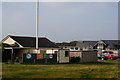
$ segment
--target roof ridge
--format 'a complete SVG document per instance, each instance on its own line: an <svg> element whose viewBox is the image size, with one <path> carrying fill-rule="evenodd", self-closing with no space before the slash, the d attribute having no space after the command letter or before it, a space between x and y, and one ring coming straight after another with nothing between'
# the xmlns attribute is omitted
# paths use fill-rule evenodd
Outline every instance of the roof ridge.
<svg viewBox="0 0 120 80"><path fill-rule="evenodd" d="M101 40L104 41L119 41L117 39L115 40Z"/></svg>
<svg viewBox="0 0 120 80"><path fill-rule="evenodd" d="M14 37L18 37L29 38L36 38L36 37L30 36L17 36L9 35L7 36ZM45 38L48 39L46 37L38 37L39 38Z"/></svg>
<svg viewBox="0 0 120 80"><path fill-rule="evenodd" d="M90 42L99 42L97 41L91 41L93 40L89 41ZM86 42L88 41L84 41L82 42Z"/></svg>

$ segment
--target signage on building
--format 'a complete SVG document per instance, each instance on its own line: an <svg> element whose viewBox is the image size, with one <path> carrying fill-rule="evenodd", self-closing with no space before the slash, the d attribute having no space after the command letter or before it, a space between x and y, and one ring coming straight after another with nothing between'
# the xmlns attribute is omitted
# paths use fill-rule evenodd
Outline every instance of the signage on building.
<svg viewBox="0 0 120 80"><path fill-rule="evenodd" d="M33 56L32 55L28 53L26 56L27 59L29 59Z"/></svg>
<svg viewBox="0 0 120 80"><path fill-rule="evenodd" d="M37 54L37 59L43 59L43 53L39 53L41 54Z"/></svg>
<svg viewBox="0 0 120 80"><path fill-rule="evenodd" d="M53 57L53 55L51 54L49 54L49 58L52 59Z"/></svg>

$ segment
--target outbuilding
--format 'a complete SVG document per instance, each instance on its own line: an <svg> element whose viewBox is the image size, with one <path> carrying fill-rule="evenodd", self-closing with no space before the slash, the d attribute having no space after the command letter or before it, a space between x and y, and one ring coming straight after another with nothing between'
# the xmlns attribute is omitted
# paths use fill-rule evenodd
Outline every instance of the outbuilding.
<svg viewBox="0 0 120 80"><path fill-rule="evenodd" d="M57 58L58 62L59 63L69 63L69 59L70 51L69 49L59 49L58 53L57 57L58 55L58 60Z"/></svg>
<svg viewBox="0 0 120 80"><path fill-rule="evenodd" d="M74 58L78 57L79 58L79 62L97 62L98 58L97 60L97 51L92 50L88 50L86 51L70 51L70 61L73 57Z"/></svg>

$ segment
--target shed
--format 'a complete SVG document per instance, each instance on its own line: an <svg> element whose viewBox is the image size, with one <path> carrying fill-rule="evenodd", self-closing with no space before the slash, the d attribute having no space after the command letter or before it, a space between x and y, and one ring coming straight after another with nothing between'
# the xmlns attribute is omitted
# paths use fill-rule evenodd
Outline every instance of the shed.
<svg viewBox="0 0 120 80"><path fill-rule="evenodd" d="M69 63L69 51L70 53L69 49L59 49L58 53L57 58L58 63Z"/></svg>
<svg viewBox="0 0 120 80"><path fill-rule="evenodd" d="M70 59L73 57L80 57L80 62L97 62L97 51L91 50L87 51L89 50L85 51L70 51Z"/></svg>

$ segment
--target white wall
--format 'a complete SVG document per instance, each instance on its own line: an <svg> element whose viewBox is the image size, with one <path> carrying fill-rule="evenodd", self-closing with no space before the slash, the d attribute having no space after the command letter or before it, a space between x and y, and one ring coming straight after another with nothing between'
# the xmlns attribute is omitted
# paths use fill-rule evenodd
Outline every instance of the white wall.
<svg viewBox="0 0 120 80"><path fill-rule="evenodd" d="M10 37L7 38L7 39L2 42L2 43L11 44L9 45L16 43L14 42L18 43L17 42ZM24 47L22 45L18 44L19 46L20 47Z"/></svg>
<svg viewBox="0 0 120 80"><path fill-rule="evenodd" d="M68 63L69 61L69 56L67 57L65 57L65 51L70 51L68 50L59 50L58 57L59 64L60 63ZM69 53L68 52L68 54L69 54Z"/></svg>
<svg viewBox="0 0 120 80"><path fill-rule="evenodd" d="M46 53L49 54L54 54L56 50L57 52L58 50L59 49L52 50L48 50L50 49L46 50Z"/></svg>
<svg viewBox="0 0 120 80"><path fill-rule="evenodd" d="M14 44L15 42L12 38L8 37L4 42L3 40L3 43L10 44Z"/></svg>

